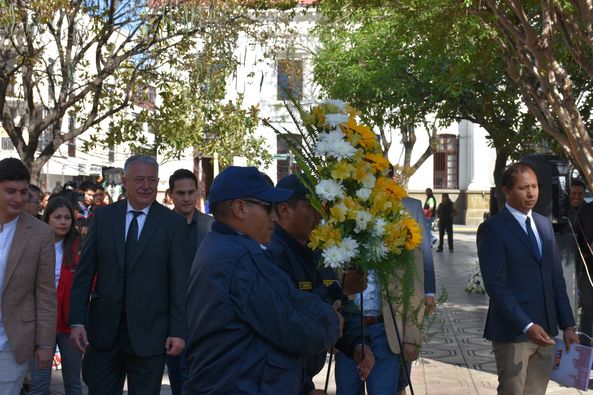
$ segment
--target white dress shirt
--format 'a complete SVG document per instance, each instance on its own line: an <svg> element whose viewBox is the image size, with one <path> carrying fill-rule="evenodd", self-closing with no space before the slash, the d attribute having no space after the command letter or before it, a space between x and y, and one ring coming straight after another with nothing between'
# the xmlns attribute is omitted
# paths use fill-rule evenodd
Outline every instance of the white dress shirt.
<svg viewBox="0 0 593 395"><path fill-rule="evenodd" d="M518 210L508 205L508 203L505 203L506 208L508 209L513 216L519 223L519 224L526 233L527 235L526 222L527 217L531 218L530 219L531 227L535 236L538 246L541 257L542 253L542 243L534 220L532 216L532 210L525 214Z"/></svg>
<svg viewBox="0 0 593 395"><path fill-rule="evenodd" d="M137 239L139 239L142 230L148 214L150 206L146 207L141 210L136 210L131 206L129 202L127 202L126 220L125 225L125 229L126 241L128 232L131 222L134 217L133 211L141 211L143 214L137 216L138 232Z"/></svg>
<svg viewBox="0 0 593 395"><path fill-rule="evenodd" d="M12 244L19 216L13 220L0 227L0 289L4 282L4 280L9 254ZM5 350L8 346L8 341L2 321L2 313L0 308L0 351ZM0 291L0 303L1 305L2 295Z"/></svg>
<svg viewBox="0 0 593 395"><path fill-rule="evenodd" d="M55 258L56 256L55 265L55 281L56 289L57 289L60 277L64 250L63 249L64 244L64 240L61 240L55 243Z"/></svg>

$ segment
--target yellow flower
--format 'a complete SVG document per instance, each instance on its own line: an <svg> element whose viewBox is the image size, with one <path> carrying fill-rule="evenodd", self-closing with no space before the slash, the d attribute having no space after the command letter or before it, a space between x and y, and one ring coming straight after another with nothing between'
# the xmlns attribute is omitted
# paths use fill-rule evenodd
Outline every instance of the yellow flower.
<svg viewBox="0 0 593 395"><path fill-rule="evenodd" d="M373 193L371 198L372 200L371 208L370 210L372 215L375 215L388 212L393 205L391 198L389 194L383 191L376 192L378 193Z"/></svg>
<svg viewBox="0 0 593 395"><path fill-rule="evenodd" d="M338 162L334 168L331 173L332 178L341 180L349 178L354 168L353 167L349 162L345 160L340 160L342 161Z"/></svg>
<svg viewBox="0 0 593 395"><path fill-rule="evenodd" d="M379 192L379 191L383 191L391 195L394 200L398 201L402 201L400 200L408 195L405 189L392 179L387 177L378 177L375 185L375 189Z"/></svg>
<svg viewBox="0 0 593 395"><path fill-rule="evenodd" d="M378 145L378 141L376 136L369 127L363 124L358 124L355 119L355 118L351 116L346 124L342 126L342 131L348 135L351 142L355 145L360 143L361 146L366 149L374 148Z"/></svg>
<svg viewBox="0 0 593 395"><path fill-rule="evenodd" d="M355 180L361 183L363 182L363 181L371 171L371 167L369 163L364 161L358 161L354 163L354 170L352 176Z"/></svg>
<svg viewBox="0 0 593 395"><path fill-rule="evenodd" d="M381 154L373 153L368 153L365 155L365 159L370 162L373 169L379 172L383 172L388 169L389 165L389 163L387 159Z"/></svg>
<svg viewBox="0 0 593 395"><path fill-rule="evenodd" d="M304 125L309 126L315 126L322 127L325 123L325 117L324 112L322 108L318 106L314 106L316 107L313 107L310 113L303 118L303 121Z"/></svg>
<svg viewBox="0 0 593 395"><path fill-rule="evenodd" d="M405 234L400 223L389 223L385 228L384 241L386 246L390 252L398 253L401 247L405 242Z"/></svg>
<svg viewBox="0 0 593 395"><path fill-rule="evenodd" d="M346 206L342 204L338 204L330 208L330 214L333 220L336 220L337 222L341 222L345 221L347 212L348 210Z"/></svg>
<svg viewBox="0 0 593 395"><path fill-rule="evenodd" d="M404 246L406 250L412 250L420 245L422 241L422 232L420 227L418 223L414 219L410 218L406 218L402 220L402 222L406 229L406 233L405 242Z"/></svg>
<svg viewBox="0 0 593 395"><path fill-rule="evenodd" d="M335 229L332 224L326 222L326 224L317 226L311 233L310 237L309 248L316 249L321 246L330 246L337 245L341 240L341 234L339 229Z"/></svg>

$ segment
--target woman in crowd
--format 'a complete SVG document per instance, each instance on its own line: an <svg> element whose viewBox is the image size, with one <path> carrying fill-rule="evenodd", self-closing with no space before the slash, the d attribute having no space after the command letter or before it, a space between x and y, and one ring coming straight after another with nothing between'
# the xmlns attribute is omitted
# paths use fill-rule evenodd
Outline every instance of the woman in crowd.
<svg viewBox="0 0 593 395"><path fill-rule="evenodd" d="M54 231L55 241L56 264L55 275L58 303L58 310L56 342L60 351L64 386L66 395L82 395L80 375L82 354L73 347L69 339L68 314L71 288L79 257L80 238L76 229L74 210L70 201L61 195L50 198L44 212L43 221L49 224ZM38 369L32 365L30 395L48 395L51 379L51 367L47 369Z"/></svg>

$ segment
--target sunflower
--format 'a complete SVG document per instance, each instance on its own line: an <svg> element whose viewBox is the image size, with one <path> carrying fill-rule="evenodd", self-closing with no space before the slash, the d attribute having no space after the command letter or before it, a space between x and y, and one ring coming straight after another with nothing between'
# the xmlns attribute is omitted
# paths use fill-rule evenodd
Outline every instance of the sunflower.
<svg viewBox="0 0 593 395"><path fill-rule="evenodd" d="M410 218L405 218L401 221L406 230L405 242L404 246L406 250L412 250L420 245L422 241L422 232L420 227L418 223L414 219Z"/></svg>

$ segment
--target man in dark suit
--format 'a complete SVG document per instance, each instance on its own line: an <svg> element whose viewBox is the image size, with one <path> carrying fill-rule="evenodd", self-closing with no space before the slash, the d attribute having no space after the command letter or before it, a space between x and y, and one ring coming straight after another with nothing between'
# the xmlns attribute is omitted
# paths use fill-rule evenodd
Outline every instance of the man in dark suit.
<svg viewBox="0 0 593 395"><path fill-rule="evenodd" d="M575 323L567 295L560 261L552 227L548 219L532 211L538 199L538 184L535 172L528 164L516 163L506 168L501 181L506 200L505 207L479 227L477 237L478 252L481 271L490 302L484 337L492 341L499 379L498 394L544 394L549 380L555 343L553 339L558 333L558 328L562 328L567 351L571 344L580 342L574 328Z"/></svg>
<svg viewBox="0 0 593 395"><path fill-rule="evenodd" d="M189 236L189 250L192 260L199 246L206 235L210 230L214 218L201 212L196 208L197 190L197 178L190 170L184 169L178 169L169 177L169 190L174 206L174 211L186 218L188 226ZM173 395L180 395L182 387L189 376L188 368L186 362L186 353L185 349L179 356L167 356L166 362L170 381L171 391Z"/></svg>
<svg viewBox="0 0 593 395"><path fill-rule="evenodd" d="M81 257L72 289L70 315L71 339L76 347L85 352L83 363L83 377L89 388L90 394L122 394L125 376L127 376L129 394L159 394L166 355L178 355L185 346L186 326L185 300L189 263L187 226L183 218L155 201L158 181L158 163L148 156L132 156L125 162L123 182L129 199L97 209ZM89 304L89 293L96 275L96 280Z"/></svg>

